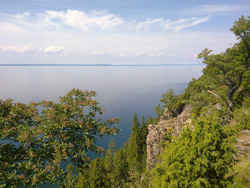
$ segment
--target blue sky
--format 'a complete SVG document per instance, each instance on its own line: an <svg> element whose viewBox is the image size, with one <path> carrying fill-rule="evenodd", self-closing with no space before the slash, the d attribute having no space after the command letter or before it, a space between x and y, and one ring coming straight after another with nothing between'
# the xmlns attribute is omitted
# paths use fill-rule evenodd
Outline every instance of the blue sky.
<svg viewBox="0 0 250 188"><path fill-rule="evenodd" d="M205 48L213 49L216 54L233 45L235 38L229 29L237 19L242 15L249 16L250 8L250 0L209 0L128 0L124 1L114 0L6 0L0 0L0 63L71 63L100 64L104 63L117 64L160 64L173 63L180 64L197 63L196 55Z"/></svg>

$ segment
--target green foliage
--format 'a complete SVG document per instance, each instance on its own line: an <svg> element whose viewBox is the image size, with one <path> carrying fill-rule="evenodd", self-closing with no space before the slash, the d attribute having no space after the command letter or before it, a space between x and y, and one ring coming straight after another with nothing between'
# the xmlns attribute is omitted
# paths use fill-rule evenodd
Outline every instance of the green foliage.
<svg viewBox="0 0 250 188"><path fill-rule="evenodd" d="M106 187L110 187L110 183L108 178L107 176L107 172L105 168L104 161L105 160L102 156L102 158L97 158L92 160L89 166L89 168L85 167L87 168L82 169L78 177L78 181L77 186L73 186L76 187L87 187L94 188L98 187L102 188Z"/></svg>
<svg viewBox="0 0 250 188"><path fill-rule="evenodd" d="M250 63L250 34L249 36L250 28L250 16L247 20L242 16L239 20L235 22L233 27L231 29L234 33L237 38L238 38L239 42L235 44L232 48L228 48L225 52L218 54L211 54L212 51L207 49L203 50L198 56L207 66L204 70L204 74L208 77L210 82L218 85L219 86L226 86L226 95L222 98L229 109L232 111L235 105L234 97L241 87L244 81L245 77L245 73L249 71Z"/></svg>
<svg viewBox="0 0 250 188"><path fill-rule="evenodd" d="M184 103L183 96L181 95L176 95L173 90L174 89L169 89L166 93L162 94L162 97L160 101L160 102L164 104L161 106L160 104L155 107L155 110L158 115L158 117L162 116L163 114L169 117L174 117L178 115L182 112L184 105L185 107L185 101Z"/></svg>
<svg viewBox="0 0 250 188"><path fill-rule="evenodd" d="M104 168L102 172L105 173L105 182L103 179L103 183L107 187L144 187L148 181L148 172L144 170L146 170L146 159L147 155L146 144L146 140L148 132L148 125L152 123L157 123L158 120L153 118L149 116L146 121L142 116L141 126L139 121L136 112L133 117L132 128L131 126L132 132L129 141L125 143L124 148L122 148L117 151L115 142L111 139L109 146L105 153L104 162ZM100 172L96 172L96 168L94 164L92 164L97 162L93 159L88 167L82 169L78 177L78 187L88 187L91 185L91 181L95 182L92 177L94 174L98 174Z"/></svg>
<svg viewBox="0 0 250 188"><path fill-rule="evenodd" d="M82 188L89 187L89 169L87 165L87 164L81 168L81 172L80 170L77 178L77 185L76 187Z"/></svg>
<svg viewBox="0 0 250 188"><path fill-rule="evenodd" d="M109 182L107 180L107 173L104 164L104 158L97 158L92 161L90 165L89 180L89 186L87 187L93 188L97 188L95 187L102 188L108 187Z"/></svg>
<svg viewBox="0 0 250 188"><path fill-rule="evenodd" d="M177 99L177 97L173 90L174 89L169 89L166 93L162 94L162 98L161 98L160 102L164 103L163 107L167 109L169 113L171 113L173 109L173 105L176 103Z"/></svg>
<svg viewBox="0 0 250 188"><path fill-rule="evenodd" d="M219 122L217 117L213 114L208 116L204 115L195 125L193 130L189 128L184 129L181 134L177 139L176 144L175 142L168 144L167 148L162 155L158 163L153 171L153 185L156 187L227 187L230 183L230 179L227 179L225 176L230 166L234 160L233 156L235 151L233 144L233 140Z"/></svg>
<svg viewBox="0 0 250 188"><path fill-rule="evenodd" d="M250 98L250 70L249 70L245 72L243 76L243 79L241 87L237 93L235 94L234 101L237 107L241 106L243 101L246 99L244 98Z"/></svg>
<svg viewBox="0 0 250 188"><path fill-rule="evenodd" d="M142 153L142 147L140 137L140 126L138 118L136 113L135 112L133 120L133 124L131 128L132 130L132 132L129 139L128 144L128 148L127 159L129 166L129 168L133 171L139 171L142 167L142 159L140 154Z"/></svg>
<svg viewBox="0 0 250 188"><path fill-rule="evenodd" d="M62 187L68 188L70 187L74 188L72 187L76 187L76 179L74 173L74 166L72 164L68 164L70 165L67 165L66 172L67 175L66 176L65 181Z"/></svg>
<svg viewBox="0 0 250 188"><path fill-rule="evenodd" d="M117 151L116 146L116 142L115 144L113 137L110 141L109 146L105 153L105 168L109 174L110 173L111 173L114 168L114 164L113 163L114 157Z"/></svg>
<svg viewBox="0 0 250 188"><path fill-rule="evenodd" d="M242 156L240 160L235 164L228 174L228 176L233 176L233 183L232 188L249 188L250 186L250 155L246 156Z"/></svg>
<svg viewBox="0 0 250 188"><path fill-rule="evenodd" d="M250 129L250 98L245 98L245 99L243 103L242 107L241 107L237 109L233 112L234 120L234 121L236 124L235 126L237 127L238 131L240 131L244 129Z"/></svg>
<svg viewBox="0 0 250 188"><path fill-rule="evenodd" d="M146 143L148 132L148 125L149 125L146 121L145 123L145 119L143 115L142 118L141 122L140 137L141 146L142 154L141 152L142 164L142 169L145 169L147 164L146 165L147 151L147 143Z"/></svg>
<svg viewBox="0 0 250 188"><path fill-rule="evenodd" d="M59 103L48 101L43 101L39 103L32 103L28 104L16 103L9 99L4 101L0 99L0 179L1 185L5 185L5 187L18 186L36 186L41 183L62 184L67 178L67 173L63 170L61 162L71 159L72 164L79 169L86 163L86 152L88 150L101 152L103 149L95 145L96 136L102 136L106 134L115 134L118 129L110 127L117 122L116 117L105 122L98 118L103 111L96 101L91 98L96 95L95 92L90 92L73 89L65 96L60 98ZM37 107L42 109L41 113L38 113Z"/></svg>
<svg viewBox="0 0 250 188"><path fill-rule="evenodd" d="M155 111L159 118L163 115L164 111L164 108L160 105L162 104L158 104L155 108Z"/></svg>
<svg viewBox="0 0 250 188"><path fill-rule="evenodd" d="M127 155L126 157L125 149L123 148L121 148L116 154L114 158L114 169L112 173L112 183L114 186L115 187L124 187L125 184L128 178L129 174L128 175L129 168L127 160Z"/></svg>
<svg viewBox="0 0 250 188"><path fill-rule="evenodd" d="M247 20L244 16L242 16L238 19L240 20L235 21L233 26L230 30L234 33L238 40L243 41L243 43L247 43L245 45L246 48L250 46L247 45L249 45L250 39L249 33L250 29L250 18L249 16Z"/></svg>

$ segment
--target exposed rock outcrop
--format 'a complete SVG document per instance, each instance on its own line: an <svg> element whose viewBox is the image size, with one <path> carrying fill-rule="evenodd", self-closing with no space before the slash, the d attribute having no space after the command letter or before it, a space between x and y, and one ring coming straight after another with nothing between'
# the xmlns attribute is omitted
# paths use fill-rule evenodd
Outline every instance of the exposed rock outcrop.
<svg viewBox="0 0 250 188"><path fill-rule="evenodd" d="M164 146L160 143L162 143L167 140L165 136L167 131L171 129L173 134L173 136L178 136L185 126L186 125L191 123L191 115L192 106L188 105L186 106L185 106L181 114L179 115L175 118L165 119L164 115L160 120L158 124L159 125L149 125L148 130L149 132L147 138L147 163L149 168L150 168L154 167L157 161L157 157L161 154L164 148Z"/></svg>

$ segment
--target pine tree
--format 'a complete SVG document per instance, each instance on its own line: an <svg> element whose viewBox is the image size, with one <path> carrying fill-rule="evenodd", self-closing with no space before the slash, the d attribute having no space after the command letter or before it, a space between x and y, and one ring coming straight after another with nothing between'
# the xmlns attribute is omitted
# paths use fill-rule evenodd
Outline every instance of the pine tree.
<svg viewBox="0 0 250 188"><path fill-rule="evenodd" d="M113 162L115 153L117 152L116 147L116 142L115 144L113 137L110 141L109 146L105 154L105 168L109 174L110 173L111 173L114 167Z"/></svg>
<svg viewBox="0 0 250 188"><path fill-rule="evenodd" d="M145 120L144 116L142 116L140 133L140 137L141 145L140 143L141 149L140 148L141 152L141 156L142 164L142 168L145 168L146 166L147 150L147 143L146 143L148 132L148 125L145 121Z"/></svg>
<svg viewBox="0 0 250 188"><path fill-rule="evenodd" d="M77 187L82 188L88 187L89 185L89 169L88 165L84 165L81 169L77 178Z"/></svg>
<svg viewBox="0 0 250 188"><path fill-rule="evenodd" d="M131 136L130 136L128 144L128 150L127 157L129 168L132 171L140 171L141 169L141 149L140 132L140 126L136 112L134 115L132 129L131 127L132 131Z"/></svg>
<svg viewBox="0 0 250 188"><path fill-rule="evenodd" d="M92 162L90 163L89 176L89 185L88 187L94 188L98 187L103 188L108 186L106 185L110 182L107 181L107 173L104 166L104 158L99 158L92 160Z"/></svg>
<svg viewBox="0 0 250 188"><path fill-rule="evenodd" d="M128 165L126 157L125 150L124 148L121 148L115 155L113 163L114 165L114 170L112 172L112 176L111 174L112 180L112 187L122 187L127 180L128 178Z"/></svg>

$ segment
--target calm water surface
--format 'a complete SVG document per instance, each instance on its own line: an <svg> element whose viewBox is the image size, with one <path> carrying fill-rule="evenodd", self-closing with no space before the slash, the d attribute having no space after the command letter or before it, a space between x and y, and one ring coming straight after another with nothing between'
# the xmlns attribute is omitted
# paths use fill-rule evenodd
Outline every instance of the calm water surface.
<svg viewBox="0 0 250 188"><path fill-rule="evenodd" d="M78 88L84 90L92 90L96 91L98 95L96 99L100 102L100 104L105 110L104 119L113 117L117 117L121 119L119 126L121 131L115 138L119 148L127 140L131 132L130 128L134 112L137 112L139 118L143 115L146 117L150 115L155 116L154 107L159 103L162 93L171 88L177 93L182 92L192 78L198 78L201 74L203 66L199 65L195 66L188 65L186 66L141 66L135 67L131 66L117 67L113 66L109 67L102 66L84 67L24 67L0 67L0 99L12 98L16 102L28 103L32 101L38 102L42 100L49 100L58 101L59 96L63 96L73 88Z"/></svg>

